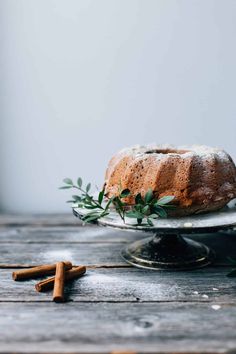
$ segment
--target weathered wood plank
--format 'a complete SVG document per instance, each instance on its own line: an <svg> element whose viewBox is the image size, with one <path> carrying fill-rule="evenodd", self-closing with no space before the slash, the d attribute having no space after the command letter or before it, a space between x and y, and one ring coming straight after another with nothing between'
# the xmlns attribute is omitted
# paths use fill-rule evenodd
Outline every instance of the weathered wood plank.
<svg viewBox="0 0 236 354"><path fill-rule="evenodd" d="M123 265L127 264L121 259L120 252L124 245L121 243L106 242L96 243L85 242L79 243L53 243L53 236L51 243L11 243L5 242L0 244L1 255L0 262L0 267L11 266L9 267L27 266L36 265L54 262L61 260L71 260L75 265L79 264L92 265ZM191 238L201 241L210 246L216 253L215 265L229 265L230 263L228 257L236 257L236 239L235 235L225 234L218 234L216 235L203 235L191 236Z"/></svg>
<svg viewBox="0 0 236 354"><path fill-rule="evenodd" d="M68 212L70 213L64 214L46 214L28 215L20 214L0 214L0 226L9 227L15 227L27 225L48 226L58 225L65 226L76 225L80 225L82 224L80 220L79 219L74 217L72 213Z"/></svg>
<svg viewBox="0 0 236 354"><path fill-rule="evenodd" d="M82 225L70 226L44 226L29 226L4 228L6 227L0 227L0 242L12 242L31 243L35 242L58 243L63 242L67 243L94 242L131 242L143 238L148 237L150 234L146 232L139 232L119 230L106 227L101 227L94 225L88 225L80 226ZM215 243L217 247L219 244L224 244L225 247L231 247L231 245L235 246L236 240L236 234L235 230L230 232L221 232L209 234L197 234L188 235L188 237L210 244Z"/></svg>
<svg viewBox="0 0 236 354"><path fill-rule="evenodd" d="M130 303L127 307L127 303L78 303L56 304L52 303L42 304L22 303L19 307L19 303L0 303L0 312L1 343L0 352L75 352L79 353L92 352L108 352L118 350L133 350L139 352L198 352L202 351L219 352L236 349L236 343L235 331L236 325L236 306L225 304L217 311L212 308L212 304L173 303L169 304L138 303Z"/></svg>
<svg viewBox="0 0 236 354"><path fill-rule="evenodd" d="M225 277L230 268L208 268L187 272L170 272L164 271L160 272L148 271L135 268L121 269L88 269L86 275L77 280L67 284L65 291L66 300L92 302L106 301L110 302L157 301L181 301L227 303L235 303L236 279ZM53 292L41 293L36 292L34 286L39 280L20 281L16 282L11 279L12 269L2 269L0 272L0 301L41 301L51 301Z"/></svg>
<svg viewBox="0 0 236 354"><path fill-rule="evenodd" d="M51 244L47 243L43 244L29 243L31 244L11 243L3 243L0 245L1 255L1 261L0 268L9 265L14 268L14 264L24 266L28 266L51 263L59 261L69 260L75 265L114 265L112 264L121 265L127 264L122 259L120 255L122 244L113 244L107 243L95 244L91 243L71 244Z"/></svg>
<svg viewBox="0 0 236 354"><path fill-rule="evenodd" d="M114 230L110 228L100 227L92 225L87 225L82 227L78 226L71 227L71 226L63 227L59 226L43 227L32 227L4 228L0 228L0 243L4 242L15 243L74 243L89 242L93 243L97 242L122 243L126 243L134 241L141 237L147 237L147 234Z"/></svg>
<svg viewBox="0 0 236 354"><path fill-rule="evenodd" d="M50 243L60 244L93 243L128 243L150 236L146 233L138 232L127 232L120 230L115 230L108 228L94 226L72 227L58 227L53 226L49 227L34 227L5 228L0 228L0 248L2 243L24 243L28 244L33 243ZM236 257L236 232L219 232L212 234L207 234L189 235L188 237L200 242L203 242L214 250L218 256L216 264L229 264L227 257ZM13 260L12 263L16 263Z"/></svg>

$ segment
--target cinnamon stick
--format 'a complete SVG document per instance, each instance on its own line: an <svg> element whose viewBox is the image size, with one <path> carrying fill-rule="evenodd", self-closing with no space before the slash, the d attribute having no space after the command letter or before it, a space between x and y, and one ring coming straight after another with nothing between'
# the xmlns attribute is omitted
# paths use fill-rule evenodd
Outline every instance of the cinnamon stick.
<svg viewBox="0 0 236 354"><path fill-rule="evenodd" d="M65 272L65 281L72 280L78 278L83 275L86 271L86 267L84 266L80 266L78 267L72 268L72 269ZM54 285L55 277L51 277L38 283L35 285L35 289L39 292L47 291L48 290L52 289Z"/></svg>
<svg viewBox="0 0 236 354"><path fill-rule="evenodd" d="M64 291L65 273L65 264L62 262L58 262L56 265L56 271L54 284L53 297L53 301L58 302L64 302Z"/></svg>
<svg viewBox="0 0 236 354"><path fill-rule="evenodd" d="M56 269L56 264L48 264L46 265L38 266L31 268L21 270L13 272L12 274L12 278L17 281L17 280L21 280L39 277L43 275L45 275L54 274ZM65 267L68 270L72 268L72 263L68 261L66 261L65 263L64 261Z"/></svg>

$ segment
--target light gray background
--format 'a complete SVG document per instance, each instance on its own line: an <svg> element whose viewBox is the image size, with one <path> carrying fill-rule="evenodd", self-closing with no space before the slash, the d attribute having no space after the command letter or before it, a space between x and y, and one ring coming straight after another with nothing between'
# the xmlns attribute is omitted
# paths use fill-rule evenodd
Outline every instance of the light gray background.
<svg viewBox="0 0 236 354"><path fill-rule="evenodd" d="M0 45L1 124L0 135L0 200L2 212L54 212L70 210L65 203L70 193L57 190L61 180L65 176L76 177L80 175L86 180L101 185L107 163L111 155L124 146L150 142L181 144L198 143L224 147L236 159L235 122L236 102L235 98L236 86L236 0L85 0L1 0Z"/></svg>

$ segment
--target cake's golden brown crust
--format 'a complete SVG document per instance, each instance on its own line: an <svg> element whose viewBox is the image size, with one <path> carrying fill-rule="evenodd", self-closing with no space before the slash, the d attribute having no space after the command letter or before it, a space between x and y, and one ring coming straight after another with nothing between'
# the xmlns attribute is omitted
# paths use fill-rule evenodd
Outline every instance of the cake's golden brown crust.
<svg viewBox="0 0 236 354"><path fill-rule="evenodd" d="M175 202L177 206L174 213L176 215L188 215L199 212L206 212L220 209L232 199L236 197L236 168L230 156L223 150L202 146L183 147L177 148L166 145L162 146L152 145L147 146L136 146L124 149L114 156L109 163L106 173L105 182L105 191L107 198L118 194L119 188L124 189L128 188L131 192L131 196L125 199L128 204L134 204L134 196L140 193L144 196L150 187L154 192L155 196L159 198L168 195L175 196Z"/></svg>

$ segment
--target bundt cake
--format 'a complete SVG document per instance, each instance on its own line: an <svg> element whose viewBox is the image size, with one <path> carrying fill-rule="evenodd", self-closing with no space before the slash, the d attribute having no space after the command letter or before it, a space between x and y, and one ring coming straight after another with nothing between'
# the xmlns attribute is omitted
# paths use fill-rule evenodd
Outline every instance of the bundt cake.
<svg viewBox="0 0 236 354"><path fill-rule="evenodd" d="M176 206L173 214L180 216L203 212L207 212L219 209L226 205L229 201L236 197L236 168L232 159L225 151L215 148L205 146L175 147L168 145L149 145L145 146L135 146L121 150L110 161L106 172L105 181L105 194L108 198L118 194L120 189L129 189L131 193L125 200L128 204L133 204L135 196L140 193L144 196L149 189L152 189L156 198L167 196L175 196L174 202Z"/></svg>

